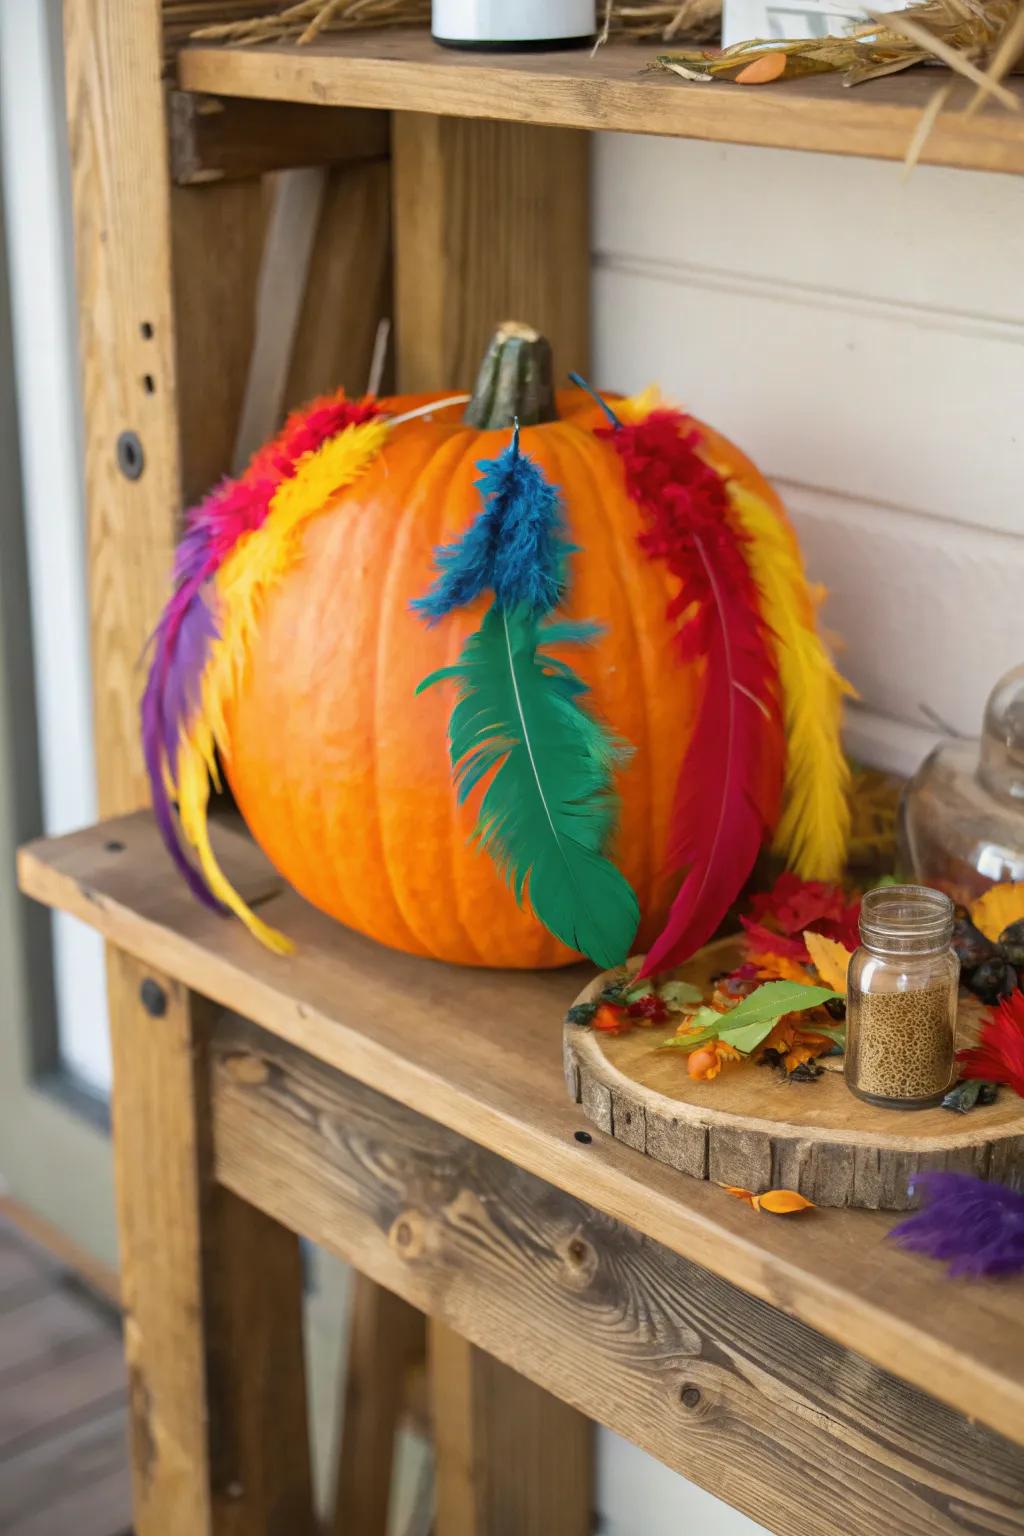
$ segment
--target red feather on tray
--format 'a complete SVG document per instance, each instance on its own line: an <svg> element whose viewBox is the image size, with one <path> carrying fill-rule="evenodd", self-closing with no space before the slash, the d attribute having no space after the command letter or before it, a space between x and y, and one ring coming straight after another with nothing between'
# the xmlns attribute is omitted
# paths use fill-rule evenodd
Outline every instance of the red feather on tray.
<svg viewBox="0 0 1024 1536"><path fill-rule="evenodd" d="M779 683L769 632L761 616L759 596L744 553L746 538L736 523L724 481L697 452L700 435L686 415L658 408L639 421L602 429L622 457L629 493L641 509L645 524L638 540L650 558L663 560L681 585L669 606L669 618L676 623L679 661L703 665L703 694L692 739L681 769L670 832L669 859L687 872L664 929L647 954L641 976L682 963L715 932L753 867L760 847L778 816L785 762Z"/></svg>

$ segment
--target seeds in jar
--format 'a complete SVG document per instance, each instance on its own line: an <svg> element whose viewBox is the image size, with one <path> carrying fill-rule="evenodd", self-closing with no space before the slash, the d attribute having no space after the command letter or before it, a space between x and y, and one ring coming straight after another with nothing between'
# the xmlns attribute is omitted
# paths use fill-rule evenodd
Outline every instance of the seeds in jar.
<svg viewBox="0 0 1024 1536"><path fill-rule="evenodd" d="M878 1098L913 1101L941 1095L950 1085L953 1074L954 1041L950 1025L950 989L947 983L919 990L868 994L854 991L849 999L855 1019L856 1039L851 1085L860 1092Z"/></svg>

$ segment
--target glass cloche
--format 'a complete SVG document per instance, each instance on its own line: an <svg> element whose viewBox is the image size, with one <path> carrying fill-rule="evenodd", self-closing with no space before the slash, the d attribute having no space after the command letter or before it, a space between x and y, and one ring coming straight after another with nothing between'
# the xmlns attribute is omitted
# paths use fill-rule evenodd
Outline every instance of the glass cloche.
<svg viewBox="0 0 1024 1536"><path fill-rule="evenodd" d="M900 811L900 853L903 866L919 883L941 889L965 907L994 883L1024 880L1024 668L1023 664L1002 676L987 700L980 740L956 740L939 745L926 759L905 790Z"/></svg>

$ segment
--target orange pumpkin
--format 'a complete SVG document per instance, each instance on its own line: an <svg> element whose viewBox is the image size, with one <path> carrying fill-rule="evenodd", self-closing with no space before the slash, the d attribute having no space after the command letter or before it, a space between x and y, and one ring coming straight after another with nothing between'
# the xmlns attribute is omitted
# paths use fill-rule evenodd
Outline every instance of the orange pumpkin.
<svg viewBox="0 0 1024 1536"><path fill-rule="evenodd" d="M591 688L589 707L636 749L618 782L623 807L612 857L636 890L644 920L635 947L642 950L659 927L679 879L663 865L672 802L697 703L695 674L676 660L666 607L675 587L666 569L637 550L638 510L625 494L622 464L612 446L594 436L602 412L582 391L559 394L556 420L544 392L544 368L510 388L507 337L468 410L449 405L396 426L379 455L352 485L335 495L302 529L300 557L266 598L239 690L226 711L226 771L244 818L267 856L305 898L343 923L399 950L463 964L524 968L560 966L577 958L517 904L490 857L472 841L476 804L457 806L446 743L454 684L415 696L424 675L456 660L468 635L479 626L484 600L429 630L412 614L409 603L431 585L435 547L459 536L480 510L477 461L494 457L509 443L512 416L522 421L521 445L562 492L568 537L575 545L566 613L600 622L605 630L592 649L564 653ZM767 502L792 539L778 498L746 458L717 434L701 427L708 460ZM386 409L399 417L441 395L389 400Z"/></svg>

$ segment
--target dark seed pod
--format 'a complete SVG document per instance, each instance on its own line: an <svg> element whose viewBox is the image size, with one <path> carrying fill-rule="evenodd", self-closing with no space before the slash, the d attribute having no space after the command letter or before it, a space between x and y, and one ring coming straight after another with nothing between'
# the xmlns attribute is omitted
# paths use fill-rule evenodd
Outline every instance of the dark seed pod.
<svg viewBox="0 0 1024 1536"><path fill-rule="evenodd" d="M824 1006L833 1020L842 1021L846 1019L846 999L838 998L827 1000Z"/></svg>
<svg viewBox="0 0 1024 1536"><path fill-rule="evenodd" d="M984 962L996 956L996 946L981 933L966 916L959 918L955 924L951 943L954 951L958 956L964 972L971 972Z"/></svg>
<svg viewBox="0 0 1024 1536"><path fill-rule="evenodd" d="M999 948L1008 962L1019 970L1024 968L1024 919L1019 919L1003 930L999 940Z"/></svg>
<svg viewBox="0 0 1024 1536"><path fill-rule="evenodd" d="M989 1005L994 1005L1001 997L1010 995L1017 987L1017 970L997 954L974 969L966 979L966 985L979 999Z"/></svg>

